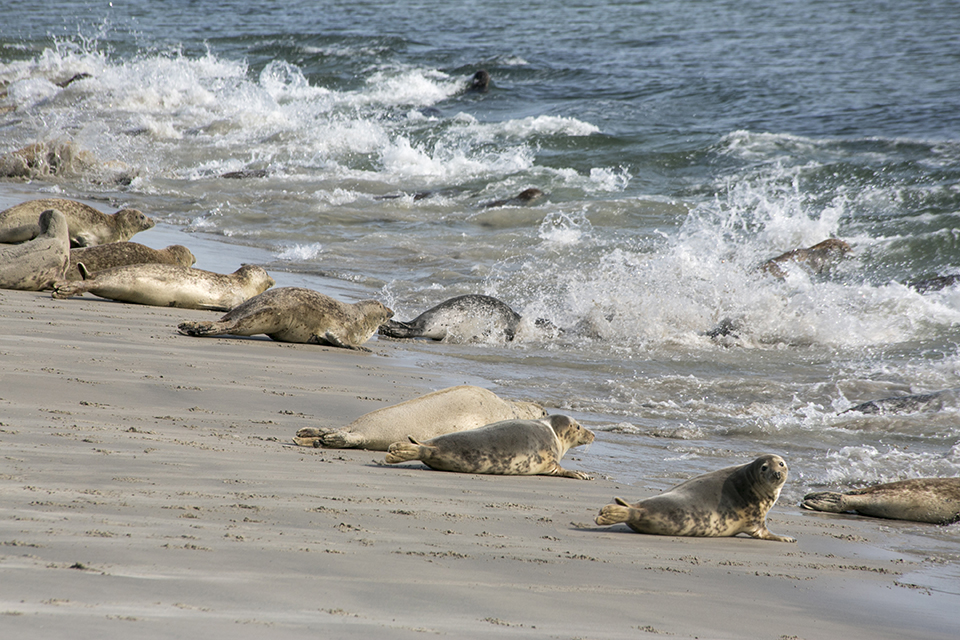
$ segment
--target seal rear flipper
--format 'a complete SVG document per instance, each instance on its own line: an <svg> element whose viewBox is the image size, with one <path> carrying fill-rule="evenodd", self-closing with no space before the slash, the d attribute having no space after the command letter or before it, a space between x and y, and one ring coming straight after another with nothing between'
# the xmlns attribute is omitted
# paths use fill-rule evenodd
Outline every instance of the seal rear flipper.
<svg viewBox="0 0 960 640"><path fill-rule="evenodd" d="M819 511L838 513L842 513L848 510L844 503L844 494L833 492L817 492L808 494L804 498L800 505L802 508Z"/></svg>
<svg viewBox="0 0 960 640"><path fill-rule="evenodd" d="M323 446L322 439L327 432L318 428L306 427L298 430L292 441L299 446L312 447L317 448Z"/></svg>
<svg viewBox="0 0 960 640"><path fill-rule="evenodd" d="M408 322L398 321L390 319L379 327L378 332L382 335L395 338L413 338L420 336L420 331Z"/></svg>
<svg viewBox="0 0 960 640"><path fill-rule="evenodd" d="M340 449L353 448L364 448L365 438L359 434L343 430L335 430L323 433L320 437L323 446L327 448L336 448Z"/></svg>
<svg viewBox="0 0 960 640"><path fill-rule="evenodd" d="M218 323L206 321L186 321L178 324L178 330L181 334L191 336L202 336L213 335L219 333Z"/></svg>
<svg viewBox="0 0 960 640"><path fill-rule="evenodd" d="M621 523L634 519L633 514L635 510L626 502L619 498L614 498L617 504L607 505L602 508L595 520L596 524L601 525L607 525Z"/></svg>
<svg viewBox="0 0 960 640"><path fill-rule="evenodd" d="M388 464L394 464L409 461L422 459L422 450L428 447L421 445L410 436L411 443L396 442L390 445L385 460Z"/></svg>

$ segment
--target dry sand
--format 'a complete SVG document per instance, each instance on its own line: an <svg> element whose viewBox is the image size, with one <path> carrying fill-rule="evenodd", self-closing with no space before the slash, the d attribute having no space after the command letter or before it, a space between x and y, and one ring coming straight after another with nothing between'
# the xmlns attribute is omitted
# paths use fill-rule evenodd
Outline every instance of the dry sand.
<svg viewBox="0 0 960 640"><path fill-rule="evenodd" d="M420 638L426 637L623 638L956 638L960 596L937 562L907 550L918 546L917 525L801 511L790 503L776 506L768 518L771 530L798 538L797 545L746 538L691 539L637 535L622 525L603 529L592 524L597 511L616 495L635 500L652 491L601 478L588 482L556 478L487 477L436 472L416 463L387 467L380 452L305 449L289 444L298 427L343 425L362 413L465 380L439 379L410 363L397 343L372 341L372 355L310 345L286 345L259 338L189 338L174 331L179 320L219 317L217 313L120 304L88 296L60 301L45 293L0 291L0 638ZM563 466L590 472L590 455L572 450Z"/></svg>

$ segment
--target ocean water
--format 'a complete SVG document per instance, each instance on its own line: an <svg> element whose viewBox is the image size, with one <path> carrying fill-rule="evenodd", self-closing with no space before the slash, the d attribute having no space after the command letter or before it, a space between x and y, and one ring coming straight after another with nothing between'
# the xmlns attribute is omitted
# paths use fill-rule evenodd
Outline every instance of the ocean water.
<svg viewBox="0 0 960 640"><path fill-rule="evenodd" d="M960 274L960 4L950 0L758 2L747 0L635 2L284 2L5 2L0 29L0 155L33 144L70 146L75 161L56 172L33 175L31 185L44 195L99 200L106 211L130 205L197 238L265 256L268 270L336 283L340 299L379 298L405 320L456 294L497 295L526 318L514 342L406 341L421 365L448 375L483 379L504 396L537 400L576 417L599 434L589 450L570 452L580 465L643 487L665 488L688 476L776 451L792 465L785 502L822 487L847 488L911 477L960 475L960 394L946 394L941 408L874 415L843 411L870 400L960 387L960 285L921 293L903 283L924 277ZM833 237L849 242L853 253L821 275L790 265L780 280L757 268L778 254ZM487 207L530 187L546 194L534 203ZM478 68L493 77L486 93L465 90ZM737 329L716 340L705 334L727 319ZM531 321L540 317L570 331L539 331ZM958 542L954 526L933 534Z"/></svg>

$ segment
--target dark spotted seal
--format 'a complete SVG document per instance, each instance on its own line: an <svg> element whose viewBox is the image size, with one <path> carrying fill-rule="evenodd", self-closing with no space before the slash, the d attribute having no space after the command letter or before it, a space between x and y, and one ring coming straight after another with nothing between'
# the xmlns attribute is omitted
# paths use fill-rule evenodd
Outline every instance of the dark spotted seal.
<svg viewBox="0 0 960 640"><path fill-rule="evenodd" d="M34 200L21 203L0 212L0 242L10 243L28 240L39 235L38 218L41 212L47 209L56 209L62 212L69 224L71 247L83 247L129 240L136 233L150 229L155 225L154 221L135 209L124 209L112 214L105 214L88 205L71 200L54 198Z"/></svg>
<svg viewBox="0 0 960 640"><path fill-rule="evenodd" d="M54 287L55 282L63 278L69 259L69 241L67 221L64 215L56 209L50 209L39 214L38 227L41 231L36 238L19 244L0 245L0 288L38 291Z"/></svg>
<svg viewBox="0 0 960 640"><path fill-rule="evenodd" d="M805 509L837 513L854 512L866 516L941 524L956 522L960 517L960 478L920 478L876 485L843 493L831 492L818 492L807 494L799 505Z"/></svg>
<svg viewBox="0 0 960 640"><path fill-rule="evenodd" d="M502 301L491 296L476 294L469 294L452 298L442 302L409 321L389 321L379 328L380 335L396 338L425 338L458 342L465 342L491 340L509 341L514 339L522 317Z"/></svg>
<svg viewBox="0 0 960 640"><path fill-rule="evenodd" d="M390 445L385 461L392 464L418 459L435 470L483 474L510 475L547 475L579 479L590 479L585 473L563 469L558 463L569 448L593 442L595 435L568 416L555 415L541 420L506 420L468 431L452 433L421 442L411 437L409 443L397 442Z"/></svg>
<svg viewBox="0 0 960 640"><path fill-rule="evenodd" d="M659 495L631 504L619 498L615 498L616 503L602 508L596 519L598 525L624 523L639 533L682 536L723 537L745 533L758 539L788 542L795 542L794 538L775 534L767 529L765 519L770 508L774 505L787 478L788 470L786 462L778 455L766 454L747 464L730 467L695 477Z"/></svg>
<svg viewBox="0 0 960 640"><path fill-rule="evenodd" d="M77 264L82 262L89 273L100 271L115 267L136 264L172 264L190 268L197 260L190 250L181 245L171 245L160 251L135 242L116 242L112 243L74 249L70 250L70 260L65 276L66 280L76 281L83 279Z"/></svg>
<svg viewBox="0 0 960 640"><path fill-rule="evenodd" d="M351 304L342 302L310 289L294 287L284 287L263 293L234 308L217 322L183 322L178 327L179 332L191 336L209 336L227 334L246 336L264 334L277 341L326 345L366 351L361 345L373 336L380 325L392 316L391 310L376 300L365 300Z"/></svg>

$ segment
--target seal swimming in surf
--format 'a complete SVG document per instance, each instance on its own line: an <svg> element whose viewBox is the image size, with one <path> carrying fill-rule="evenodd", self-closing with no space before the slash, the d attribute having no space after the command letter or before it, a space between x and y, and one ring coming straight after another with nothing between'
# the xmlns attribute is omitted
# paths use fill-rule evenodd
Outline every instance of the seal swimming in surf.
<svg viewBox="0 0 960 640"><path fill-rule="evenodd" d="M66 217L70 233L70 242L72 247L83 247L129 240L134 234L154 227L155 222L137 209L124 209L112 214L105 214L88 205L68 199L50 198L24 202L0 212L0 242L9 243L22 242L37 236L40 232L37 222L39 214L48 209L58 209Z"/></svg>
<svg viewBox="0 0 960 640"><path fill-rule="evenodd" d="M834 492L816 492L807 494L799 505L805 509L835 513L854 512L865 516L940 524L956 522L960 517L960 478L919 478L875 485L842 493Z"/></svg>
<svg viewBox="0 0 960 640"><path fill-rule="evenodd" d="M448 340L456 342L464 342L490 340L510 341L514 339L522 317L505 303L495 297L478 294L468 294L455 297L442 302L409 321L400 321L390 320L380 327L379 334L394 338L428 338L434 340Z"/></svg>
<svg viewBox="0 0 960 640"><path fill-rule="evenodd" d="M730 467L701 475L686 481L661 494L632 504L615 497L615 503L602 508L596 519L598 526L624 523L639 533L662 535L711 537L726 537L744 533L758 539L788 542L796 542L794 538L773 533L766 526L766 515L778 498L787 478L788 468L783 458L774 454L766 454L749 463Z"/></svg>
<svg viewBox="0 0 960 640"><path fill-rule="evenodd" d="M761 270L779 279L786 277L786 272L783 267L787 263L795 263L803 266L815 274L821 274L827 271L830 267L850 253L852 249L847 242L834 238L830 238L810 247L791 250L769 260L761 266Z"/></svg>
<svg viewBox="0 0 960 640"><path fill-rule="evenodd" d="M31 240L18 244L0 245L0 288L37 291L53 287L55 282L63 278L69 259L69 233L66 217L59 211L52 208L41 213L38 218L39 235Z"/></svg>
<svg viewBox="0 0 960 640"><path fill-rule="evenodd" d="M949 403L957 404L960 399L960 388L951 388L928 393L889 397L865 402L846 410L840 413L858 412L865 414L881 414L908 413L926 411L930 412L942 410Z"/></svg>

